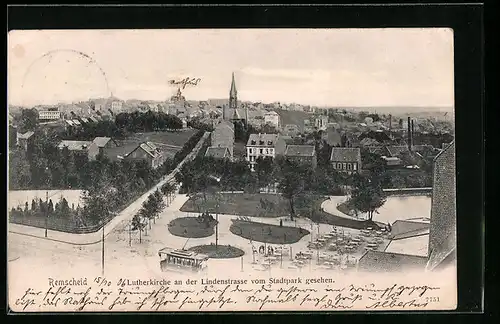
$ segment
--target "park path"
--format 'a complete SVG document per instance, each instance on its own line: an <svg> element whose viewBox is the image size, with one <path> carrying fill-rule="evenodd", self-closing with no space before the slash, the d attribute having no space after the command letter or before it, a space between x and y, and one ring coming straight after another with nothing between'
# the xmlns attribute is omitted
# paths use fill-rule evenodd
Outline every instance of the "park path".
<svg viewBox="0 0 500 324"><path fill-rule="evenodd" d="M356 217L348 215L340 211L337 207L338 205L347 201L348 197L346 196L330 196L330 198L326 200L321 204L321 208L326 212L333 215L340 217L358 221L362 221L366 219L362 213L360 217Z"/></svg>
<svg viewBox="0 0 500 324"><path fill-rule="evenodd" d="M165 183L175 181L175 176L186 162L194 159L205 142L208 138L211 132L205 132L194 148L178 165L171 173L165 176L162 180L120 212L109 222L104 227L104 237L108 236L115 228L121 224L127 224L139 210L146 199L151 194L162 187ZM47 239L45 236L45 229L17 224L8 223L9 232L17 234L46 239L54 241L76 245L90 245L98 243L102 241L102 230L93 233L83 234L75 234L49 230Z"/></svg>

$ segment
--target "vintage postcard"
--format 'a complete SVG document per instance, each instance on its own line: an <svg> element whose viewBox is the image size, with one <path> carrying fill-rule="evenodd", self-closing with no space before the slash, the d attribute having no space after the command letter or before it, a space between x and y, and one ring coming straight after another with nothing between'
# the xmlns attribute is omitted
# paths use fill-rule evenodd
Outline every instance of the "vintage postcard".
<svg viewBox="0 0 500 324"><path fill-rule="evenodd" d="M327 29L13 30L8 34L8 301L11 312L124 312L333 311L403 311L454 310L457 305L455 157L453 30L441 28L389 29Z"/></svg>

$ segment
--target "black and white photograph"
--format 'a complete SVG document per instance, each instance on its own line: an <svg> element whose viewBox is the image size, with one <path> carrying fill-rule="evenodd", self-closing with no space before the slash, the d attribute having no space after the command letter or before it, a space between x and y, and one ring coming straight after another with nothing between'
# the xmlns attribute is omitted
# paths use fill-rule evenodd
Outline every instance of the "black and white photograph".
<svg viewBox="0 0 500 324"><path fill-rule="evenodd" d="M7 279L9 307L16 312L85 312L300 311L451 310L457 308L456 195L454 72L453 30L448 28L371 28L362 29L231 29L13 30L8 33L8 216Z"/></svg>

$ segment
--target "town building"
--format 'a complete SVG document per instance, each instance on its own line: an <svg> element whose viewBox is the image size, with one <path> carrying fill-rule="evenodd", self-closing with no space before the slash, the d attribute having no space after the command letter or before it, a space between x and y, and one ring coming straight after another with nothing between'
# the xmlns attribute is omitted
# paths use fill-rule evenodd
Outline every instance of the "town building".
<svg viewBox="0 0 500 324"><path fill-rule="evenodd" d="M140 144L132 151L125 156L124 159L133 161L137 161L141 160L146 161L151 168L155 169L161 166L165 161L167 157L156 145L150 142L145 142Z"/></svg>
<svg viewBox="0 0 500 324"><path fill-rule="evenodd" d="M283 129L282 133L287 136L291 136L294 137L300 134L300 131L299 126L298 126L294 124L288 124L284 126Z"/></svg>
<svg viewBox="0 0 500 324"><path fill-rule="evenodd" d="M207 148L205 155L205 157L210 157L218 159L231 159L231 156L228 148L226 147L215 147L211 146Z"/></svg>
<svg viewBox="0 0 500 324"><path fill-rule="evenodd" d="M123 107L123 102L121 101L112 101L111 104L111 108L114 112L118 112L122 111Z"/></svg>
<svg viewBox="0 0 500 324"><path fill-rule="evenodd" d="M66 148L71 152L75 154L81 155L85 155L90 159L98 155L98 147L96 146L92 146L93 142L89 141L64 140L59 143L58 147L61 151L62 150Z"/></svg>
<svg viewBox="0 0 500 324"><path fill-rule="evenodd" d="M264 123L272 126L276 128L279 128L280 126L280 118L279 114L274 111L270 111L264 114Z"/></svg>
<svg viewBox="0 0 500 324"><path fill-rule="evenodd" d="M361 152L359 148L334 147L332 150L330 160L333 166L333 168L341 172L356 173L360 172L361 168Z"/></svg>
<svg viewBox="0 0 500 324"><path fill-rule="evenodd" d="M223 121L217 125L214 130L211 134L211 146L216 147L224 147L228 148L231 159L233 157L235 137L235 132L233 123L229 121Z"/></svg>
<svg viewBox="0 0 500 324"><path fill-rule="evenodd" d="M277 134L250 134L246 147L247 153L246 159L250 164L252 171L254 170L254 165L256 164L256 160L260 157L269 157L274 158L278 155L283 155L286 149L286 142Z"/></svg>
<svg viewBox="0 0 500 324"><path fill-rule="evenodd" d="M314 169L317 165L317 159L316 155L315 146L311 145L288 145L285 152L284 156L290 160L295 161L301 164L310 165Z"/></svg>
<svg viewBox="0 0 500 324"><path fill-rule="evenodd" d="M248 105L244 105L244 108L240 107L238 101L237 90L234 76L234 72L232 75L232 79L229 96L229 103L223 106L223 120L230 121L238 121L243 122L244 125L247 125L248 121Z"/></svg>
<svg viewBox="0 0 500 324"><path fill-rule="evenodd" d="M97 155L102 154L100 155L106 156L106 150L108 149L117 147L119 145L114 140L108 137L96 137L90 146L89 151L89 159L93 160L93 159L97 158Z"/></svg>
<svg viewBox="0 0 500 324"><path fill-rule="evenodd" d="M42 110L38 111L39 116L39 120L59 120L61 117L61 112L58 110Z"/></svg>
<svg viewBox="0 0 500 324"><path fill-rule="evenodd" d="M455 141L454 141L437 155L434 161L434 174L431 211L429 241L429 261L427 265L427 270L432 270L443 267L452 263L456 262L456 174L455 151Z"/></svg>
<svg viewBox="0 0 500 324"><path fill-rule="evenodd" d="M31 144L33 144L34 138L34 132L32 131L27 131L29 132L21 133L17 133L17 143L18 147L19 147L26 151Z"/></svg>
<svg viewBox="0 0 500 324"><path fill-rule="evenodd" d="M323 115L319 115L314 118L314 127L319 130L325 130L327 129L328 121L328 116Z"/></svg>

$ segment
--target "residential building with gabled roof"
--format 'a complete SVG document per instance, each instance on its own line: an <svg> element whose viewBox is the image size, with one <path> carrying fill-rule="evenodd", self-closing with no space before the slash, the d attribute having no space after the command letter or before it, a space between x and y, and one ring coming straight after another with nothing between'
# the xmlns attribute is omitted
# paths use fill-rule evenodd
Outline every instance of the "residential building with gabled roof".
<svg viewBox="0 0 500 324"><path fill-rule="evenodd" d="M150 142L145 142L138 145L134 150L127 154L124 158L130 160L142 160L146 161L151 168L155 169L159 167L164 163L166 159L166 155L154 144Z"/></svg>
<svg viewBox="0 0 500 324"><path fill-rule="evenodd" d="M361 152L359 148L333 147L331 152L330 161L335 169L341 172L356 173L360 172L361 168Z"/></svg>
<svg viewBox="0 0 500 324"><path fill-rule="evenodd" d="M284 154L287 159L298 162L297 163L310 165L314 169L317 165L317 160L315 146L311 145L288 145Z"/></svg>
<svg viewBox="0 0 500 324"><path fill-rule="evenodd" d="M274 158L278 155L283 155L286 149L286 142L277 134L270 134L260 133L258 134L250 134L246 147L247 151L247 160L250 164L252 170L254 170L254 166L256 161L259 157L269 157Z"/></svg>

